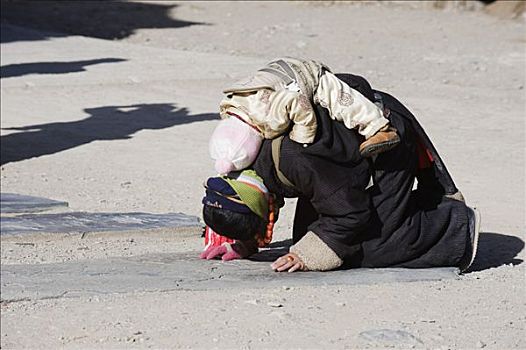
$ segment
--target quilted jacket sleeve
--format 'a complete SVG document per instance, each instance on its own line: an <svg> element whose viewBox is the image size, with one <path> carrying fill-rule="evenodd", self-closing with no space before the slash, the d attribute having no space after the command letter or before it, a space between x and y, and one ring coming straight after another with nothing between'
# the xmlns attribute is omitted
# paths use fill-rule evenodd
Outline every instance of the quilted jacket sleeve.
<svg viewBox="0 0 526 350"><path fill-rule="evenodd" d="M352 88L333 74L329 72L325 72L320 79L318 88L314 97L314 102L328 109L331 118L344 123L348 129L357 128L360 134L367 138L373 135L381 128L389 122L383 115L381 109L356 90Z"/></svg>

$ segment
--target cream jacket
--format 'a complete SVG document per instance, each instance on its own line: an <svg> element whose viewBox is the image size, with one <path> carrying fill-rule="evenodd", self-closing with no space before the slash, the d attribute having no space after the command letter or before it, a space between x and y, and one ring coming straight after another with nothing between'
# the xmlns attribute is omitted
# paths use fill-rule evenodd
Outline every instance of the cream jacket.
<svg viewBox="0 0 526 350"><path fill-rule="evenodd" d="M259 71L245 81L237 82L232 88L225 90L226 95L220 104L220 114L223 119L233 115L237 116L259 129L265 138L272 139L288 131L292 123L289 135L291 139L299 143L309 144L313 142L316 132L316 118L311 101L328 109L331 118L344 123L347 128L358 128L358 132L368 139L389 122L383 115L382 110L357 91L353 89L330 72L326 70L319 78L318 85L311 96L302 93L297 85L290 84L286 87L282 80L270 73Z"/></svg>

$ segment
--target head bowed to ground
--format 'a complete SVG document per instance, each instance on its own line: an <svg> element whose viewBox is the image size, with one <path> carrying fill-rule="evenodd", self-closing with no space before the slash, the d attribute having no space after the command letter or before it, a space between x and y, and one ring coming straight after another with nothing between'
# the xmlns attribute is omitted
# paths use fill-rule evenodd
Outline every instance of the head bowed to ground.
<svg viewBox="0 0 526 350"><path fill-rule="evenodd" d="M219 234L237 240L246 241L255 239L260 247L266 246L271 242L275 217L274 196L268 190L261 179L254 170L244 170L244 171L230 173L226 176L219 176L208 178L205 185L206 193L202 201L203 205L203 218L206 224Z"/></svg>

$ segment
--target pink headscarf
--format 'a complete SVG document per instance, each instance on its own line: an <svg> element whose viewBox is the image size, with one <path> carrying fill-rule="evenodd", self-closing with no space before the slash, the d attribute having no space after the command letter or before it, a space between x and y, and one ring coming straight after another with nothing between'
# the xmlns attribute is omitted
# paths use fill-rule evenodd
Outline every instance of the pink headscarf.
<svg viewBox="0 0 526 350"><path fill-rule="evenodd" d="M248 124L234 117L230 117L220 121L213 133L209 142L209 151L211 156L215 161L215 170L220 174L226 174L231 171L240 170L245 169L253 163L257 156L263 140L263 136Z"/></svg>

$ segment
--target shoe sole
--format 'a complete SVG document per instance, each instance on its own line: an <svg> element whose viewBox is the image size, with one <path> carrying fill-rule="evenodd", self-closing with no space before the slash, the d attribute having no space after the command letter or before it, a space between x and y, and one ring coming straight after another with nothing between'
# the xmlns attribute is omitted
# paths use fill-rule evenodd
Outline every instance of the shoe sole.
<svg viewBox="0 0 526 350"><path fill-rule="evenodd" d="M361 156L365 158L371 157L378 154L392 149L397 145L400 143L400 139L388 142L386 142L381 144L377 144L371 145L367 147L360 151Z"/></svg>
<svg viewBox="0 0 526 350"><path fill-rule="evenodd" d="M466 267L460 270L461 273L463 273L469 269L473 263L477 254L478 248L479 236L480 232L481 216L480 212L477 208L473 207L475 208L468 207L469 210L473 212L475 223L474 234L474 238L472 244L473 244L471 257L469 262Z"/></svg>

